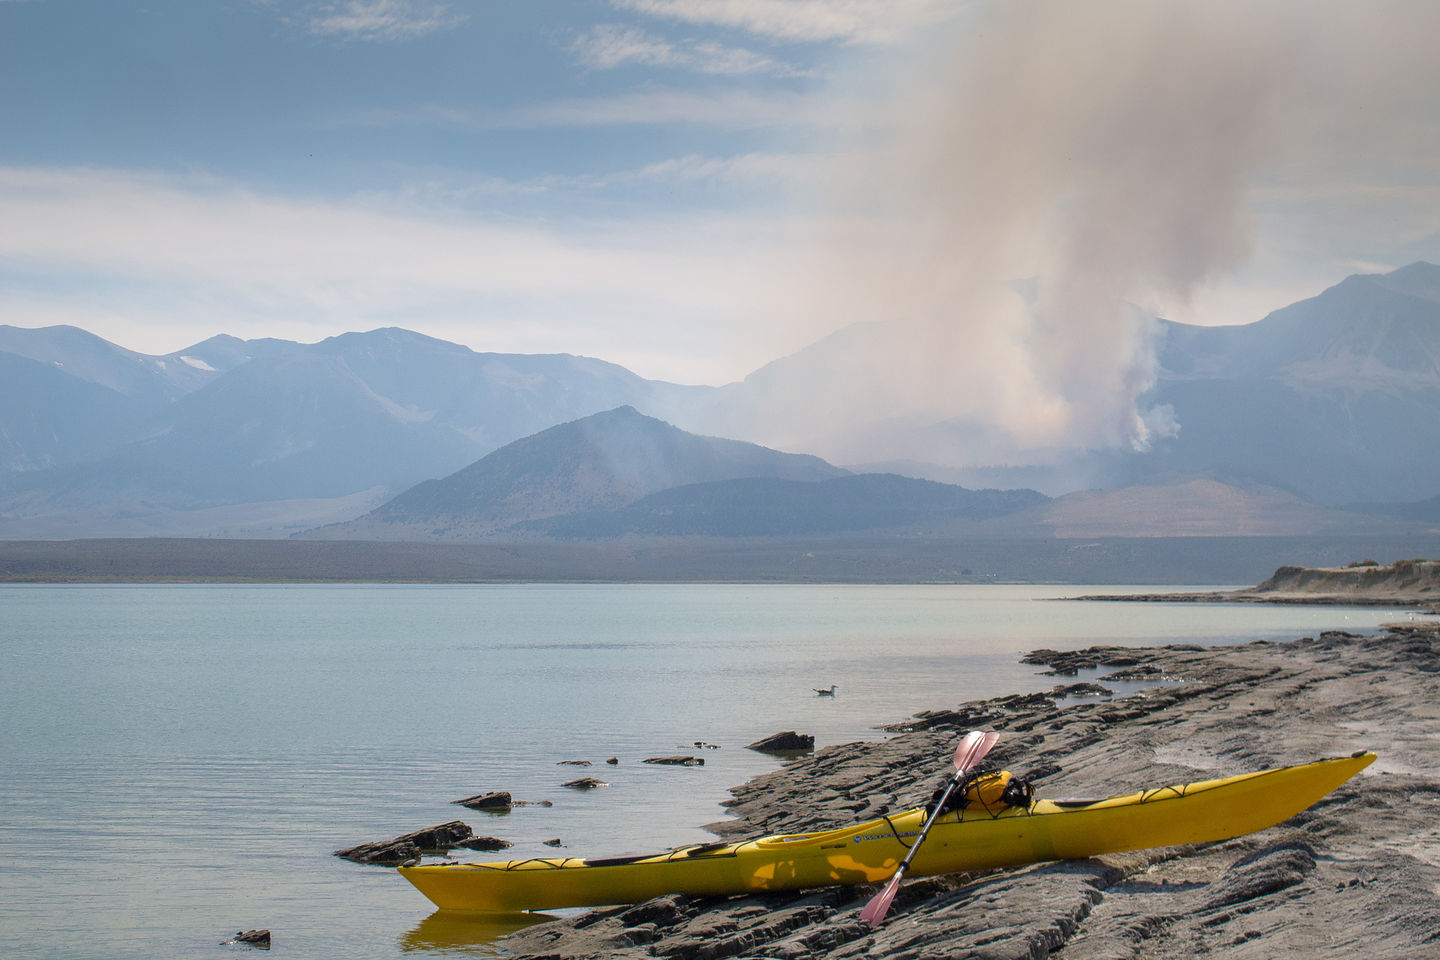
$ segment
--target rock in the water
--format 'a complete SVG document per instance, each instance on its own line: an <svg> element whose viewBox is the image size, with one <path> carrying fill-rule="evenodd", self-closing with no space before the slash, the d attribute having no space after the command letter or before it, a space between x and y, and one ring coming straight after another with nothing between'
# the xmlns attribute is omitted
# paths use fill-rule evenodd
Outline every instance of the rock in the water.
<svg viewBox="0 0 1440 960"><path fill-rule="evenodd" d="M556 838L543 841L544 845L554 847L559 847L563 846L562 840L559 838Z"/></svg>
<svg viewBox="0 0 1440 960"><path fill-rule="evenodd" d="M355 847L334 851L334 856L360 863L387 866L397 866L412 860L418 860L423 856L423 852L415 843L393 840L362 844Z"/></svg>
<svg viewBox="0 0 1440 960"><path fill-rule="evenodd" d="M448 823L417 831L386 841L373 842L335 851L335 856L361 863L395 866L425 854L442 854L452 847L459 846L473 835L470 826L460 821L453 821Z"/></svg>
<svg viewBox="0 0 1440 960"><path fill-rule="evenodd" d="M454 801L452 802L476 810L509 810L514 804L511 793L504 791L497 791L472 796L464 799Z"/></svg>
<svg viewBox="0 0 1440 960"><path fill-rule="evenodd" d="M585 790L608 786L608 782L592 777L586 777L564 783L562 786L574 789Z"/></svg>
<svg viewBox="0 0 1440 960"><path fill-rule="evenodd" d="M513 842L490 836L474 836L456 845L459 847L470 850L492 852L502 850L513 846Z"/></svg>
<svg viewBox="0 0 1440 960"><path fill-rule="evenodd" d="M237 932L230 943L245 943L250 944L268 949L271 944L271 933L269 929L254 929L250 930Z"/></svg>
<svg viewBox="0 0 1440 960"><path fill-rule="evenodd" d="M814 735L800 734L794 731L786 731L772 735L750 744L746 748L762 752L792 752L809 751L814 749Z"/></svg>
<svg viewBox="0 0 1440 960"><path fill-rule="evenodd" d="M704 765L704 759L692 756L667 756L663 757L654 757L646 759L642 762L648 764L690 766L695 766Z"/></svg>
<svg viewBox="0 0 1440 960"><path fill-rule="evenodd" d="M557 762L557 765L582 766L588 766L592 765L590 760L565 760Z"/></svg>

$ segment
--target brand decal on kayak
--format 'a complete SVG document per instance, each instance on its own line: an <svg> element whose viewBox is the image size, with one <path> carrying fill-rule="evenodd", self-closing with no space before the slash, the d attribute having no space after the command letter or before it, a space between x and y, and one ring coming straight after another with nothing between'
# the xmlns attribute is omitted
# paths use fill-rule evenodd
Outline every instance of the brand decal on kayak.
<svg viewBox="0 0 1440 960"><path fill-rule="evenodd" d="M853 841L857 843L869 840L914 837L919 835L920 831L916 830L901 832L892 832L862 835L852 837Z"/></svg>

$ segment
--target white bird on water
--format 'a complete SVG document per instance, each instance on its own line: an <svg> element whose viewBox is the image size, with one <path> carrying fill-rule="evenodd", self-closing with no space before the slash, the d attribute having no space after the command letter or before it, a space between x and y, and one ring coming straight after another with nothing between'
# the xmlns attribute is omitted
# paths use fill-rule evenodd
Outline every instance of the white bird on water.
<svg viewBox="0 0 1440 960"><path fill-rule="evenodd" d="M835 696L836 685L832 684L828 689L817 688L813 688L818 696L829 696L831 697Z"/></svg>

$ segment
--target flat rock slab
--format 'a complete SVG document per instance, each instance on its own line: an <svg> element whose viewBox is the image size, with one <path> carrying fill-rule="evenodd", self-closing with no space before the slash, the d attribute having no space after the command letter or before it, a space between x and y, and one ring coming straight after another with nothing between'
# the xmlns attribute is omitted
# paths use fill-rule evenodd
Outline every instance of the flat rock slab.
<svg viewBox="0 0 1440 960"><path fill-rule="evenodd" d="M460 846L474 835L470 826L460 821L453 821L448 823L412 832L390 840L367 843L333 852L335 856L361 863L394 866L420 857L425 854L443 854L453 847Z"/></svg>
<svg viewBox="0 0 1440 960"><path fill-rule="evenodd" d="M1276 828L1222 843L1144 851L1001 871L906 881L884 926L872 931L857 914L879 885L727 898L665 897L529 927L502 942L520 958L750 958L916 960L938 956L987 960L1186 960L1202 954L1246 960L1303 955L1308 960L1406 960L1440 953L1440 624L1397 624L1374 636L1334 632L1283 644L1260 642L1233 647L1096 648L1056 659L1067 665L1084 660L1164 683L1121 698L1002 697L919 714L886 741L832 746L732 790L731 819L710 828L725 837L806 831L849 824L887 808L904 809L922 803L943 777L959 734L981 725L1002 733L990 761L1037 781L1040 796L1108 796L1145 787L1221 776L1373 749L1378 762L1315 806Z"/></svg>
<svg viewBox="0 0 1440 960"><path fill-rule="evenodd" d="M691 756L666 756L664 757L654 757L643 760L643 763L650 764L684 766L697 766L704 765L705 762L703 758Z"/></svg>

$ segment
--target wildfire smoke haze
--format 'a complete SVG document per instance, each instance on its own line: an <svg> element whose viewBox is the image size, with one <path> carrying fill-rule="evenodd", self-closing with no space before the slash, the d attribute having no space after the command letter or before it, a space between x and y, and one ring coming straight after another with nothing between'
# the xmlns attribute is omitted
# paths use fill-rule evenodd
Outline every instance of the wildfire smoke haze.
<svg viewBox="0 0 1440 960"><path fill-rule="evenodd" d="M1440 7L1424 3L1261 3L1111 0L1101 3L1012 0L976 7L950 30L900 50L871 77L883 91L830 181L833 231L813 282L815 315L834 326L882 319L884 329L837 339L826 361L828 383L793 383L767 398L774 413L765 441L797 444L841 460L914 457L959 466L1042 461L1057 450L1112 447L1140 449L1184 425L1144 402L1155 376L1154 315L1188 320L1192 303L1224 278L1271 263L1275 250L1324 258L1337 279L1349 266L1437 233L1437 206L1401 211L1384 187L1434 166L1440 62L1424 38L1440 35ZM1285 196L1330 199L1293 216Z"/></svg>

